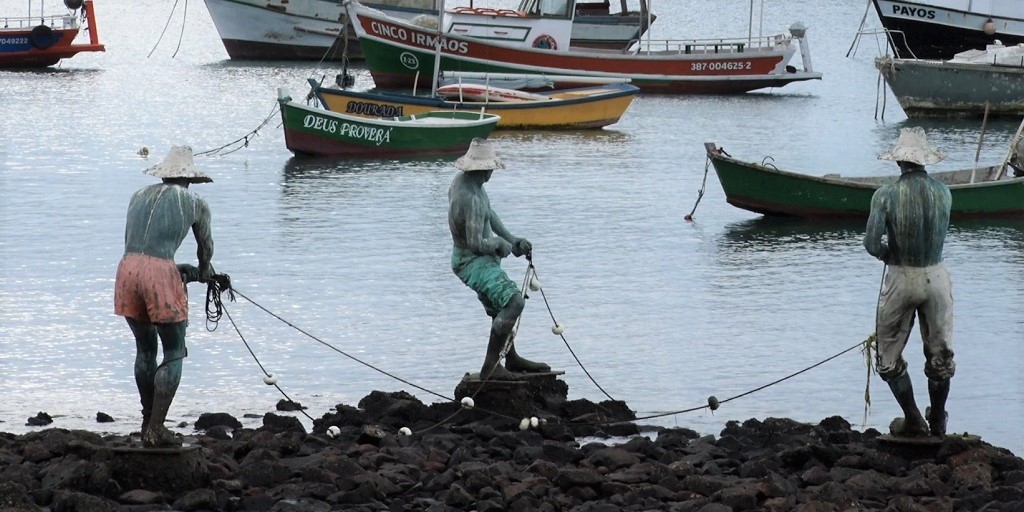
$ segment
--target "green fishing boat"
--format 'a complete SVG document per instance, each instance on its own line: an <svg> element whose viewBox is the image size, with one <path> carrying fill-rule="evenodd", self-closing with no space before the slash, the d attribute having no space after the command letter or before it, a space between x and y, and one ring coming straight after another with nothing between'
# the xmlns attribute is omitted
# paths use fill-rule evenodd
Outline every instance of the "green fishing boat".
<svg viewBox="0 0 1024 512"><path fill-rule="evenodd" d="M339 113L294 102L285 93L279 99L286 145L288 149L297 155L326 156L338 156L358 158L392 158L458 154L464 153L474 138L487 138L501 118L497 115L471 111L432 111L416 115L381 118L368 118Z"/></svg>
<svg viewBox="0 0 1024 512"><path fill-rule="evenodd" d="M810 175L783 170L770 163L751 163L734 158L714 143L705 143L707 155L713 165L729 204L747 210L769 216L789 216L809 218L867 218L874 191L884 185L895 181L899 175L872 177L847 177L836 174ZM951 215L952 219L1024 216L1024 176L1014 176L1012 167L991 166L944 172L928 172L931 176L949 185L953 200Z"/></svg>

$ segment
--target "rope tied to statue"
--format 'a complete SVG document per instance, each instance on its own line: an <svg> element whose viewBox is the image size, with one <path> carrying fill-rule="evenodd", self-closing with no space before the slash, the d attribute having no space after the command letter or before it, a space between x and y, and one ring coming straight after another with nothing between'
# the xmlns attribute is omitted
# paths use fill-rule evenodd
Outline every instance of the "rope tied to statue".
<svg viewBox="0 0 1024 512"><path fill-rule="evenodd" d="M229 301L234 302L236 299L231 283L230 276L226 274L215 274L210 278L203 281L207 284L206 301L205 305L207 330L211 332L216 330L218 324L224 313L224 307L221 297L222 293L227 292Z"/></svg>

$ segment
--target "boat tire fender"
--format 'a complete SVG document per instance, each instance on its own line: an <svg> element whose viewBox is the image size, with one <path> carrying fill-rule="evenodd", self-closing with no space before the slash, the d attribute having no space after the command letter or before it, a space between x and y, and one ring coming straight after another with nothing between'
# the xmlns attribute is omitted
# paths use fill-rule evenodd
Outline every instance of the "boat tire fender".
<svg viewBox="0 0 1024 512"><path fill-rule="evenodd" d="M53 35L53 31L49 26L43 25L37 25L31 30L29 39L32 46L38 49L43 50L47 49L54 44Z"/></svg>
<svg viewBox="0 0 1024 512"><path fill-rule="evenodd" d="M557 50L557 43L555 39L551 36L546 34L540 34L532 43L532 47L542 49Z"/></svg>
<svg viewBox="0 0 1024 512"><path fill-rule="evenodd" d="M64 3L67 8L73 11L81 8L83 4L83 0L64 0Z"/></svg>

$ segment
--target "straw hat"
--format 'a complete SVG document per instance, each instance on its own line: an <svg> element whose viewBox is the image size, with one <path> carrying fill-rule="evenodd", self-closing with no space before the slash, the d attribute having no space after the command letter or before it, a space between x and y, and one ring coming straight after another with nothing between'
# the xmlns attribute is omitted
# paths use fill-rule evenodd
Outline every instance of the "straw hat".
<svg viewBox="0 0 1024 512"><path fill-rule="evenodd" d="M497 156L494 149L487 140L480 138L474 138L466 154L454 162L455 167L463 171L467 171L490 170L504 168L504 165Z"/></svg>
<svg viewBox="0 0 1024 512"><path fill-rule="evenodd" d="M192 183L201 183L214 181L208 175L196 168L193 162L193 153L191 147L185 146L174 146L162 162L144 171L147 174L155 176L162 179L173 178L187 178Z"/></svg>
<svg viewBox="0 0 1024 512"><path fill-rule="evenodd" d="M902 128L897 143L893 149L878 156L879 159L910 162L920 165L927 165L937 163L945 158L945 153L931 146L928 141L924 129L920 127Z"/></svg>

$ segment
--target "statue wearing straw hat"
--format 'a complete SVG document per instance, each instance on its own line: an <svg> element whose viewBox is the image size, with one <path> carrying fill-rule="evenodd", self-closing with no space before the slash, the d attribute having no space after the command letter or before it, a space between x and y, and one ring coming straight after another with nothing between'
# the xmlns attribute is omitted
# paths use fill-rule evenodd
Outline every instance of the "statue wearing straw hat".
<svg viewBox="0 0 1024 512"><path fill-rule="evenodd" d="M489 142L478 137L472 141L467 153L455 162L455 167L459 169L449 189L449 227L453 238L452 269L462 282L475 291L492 321L485 359L480 372L480 379L508 380L517 378L513 372L546 372L551 368L543 363L530 361L517 354L512 337L514 327L524 308L525 301L517 286L501 268L501 259L511 254L517 257L530 254L532 247L529 241L512 235L491 207L488 196L483 186L491 177L493 170L504 167ZM507 345L504 367L499 361Z"/></svg>
<svg viewBox="0 0 1024 512"><path fill-rule="evenodd" d="M178 146L172 148L165 160L144 172L162 179L162 183L147 186L134 193L128 205L124 255L119 265L115 285L115 313L125 318L136 340L135 378L142 405L142 437L144 446L163 447L180 445L181 441L163 425L180 380L183 359L187 354L185 343L188 310L185 283L212 278L214 271L211 262L213 251L210 210L206 201L188 189L190 184L212 182L211 178L194 166L191 147ZM173 257L190 230L198 245L198 267L188 264L175 265ZM163 359L159 367L156 362L158 337L163 349Z"/></svg>
<svg viewBox="0 0 1024 512"><path fill-rule="evenodd" d="M890 428L894 436L943 436L946 431L947 414L945 406L955 365L951 341L953 306L950 276L943 262L942 253L948 226L952 199L948 187L926 173L924 166L939 162L945 155L930 145L922 127L903 128L895 147L878 158L897 161L902 173L897 181L874 192L864 240L866 251L886 263L886 271L877 306L876 326L877 340L877 370L882 379L886 381L903 411L903 418L896 418ZM926 358L925 366L930 404L923 417L917 406L906 362L902 356L917 314Z"/></svg>

